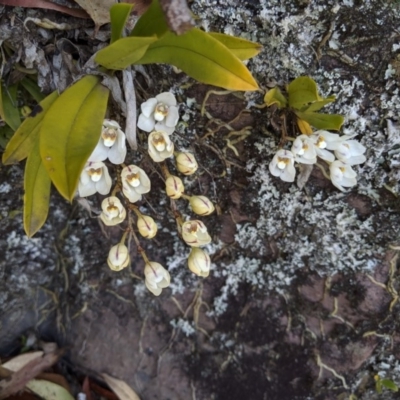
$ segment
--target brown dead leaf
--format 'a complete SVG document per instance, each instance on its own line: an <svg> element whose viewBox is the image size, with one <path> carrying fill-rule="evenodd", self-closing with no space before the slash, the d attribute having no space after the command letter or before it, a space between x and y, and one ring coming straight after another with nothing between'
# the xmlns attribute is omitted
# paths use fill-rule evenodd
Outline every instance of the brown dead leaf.
<svg viewBox="0 0 400 400"><path fill-rule="evenodd" d="M8 397L24 389L24 388L28 382L57 362L62 353L63 352L59 350L54 351L56 352L48 353L40 357L36 357L28 362L20 369L15 372L8 378L0 381L0 400L6 399ZM5 369L4 366L1 368Z"/></svg>
<svg viewBox="0 0 400 400"><path fill-rule="evenodd" d="M59 374L53 373L42 373L37 376L37 379L41 380L45 380L53 383L62 387L68 391L69 392L71 392L70 387L66 379L66 378Z"/></svg>
<svg viewBox="0 0 400 400"><path fill-rule="evenodd" d="M116 0L75 0L77 4L78 4L89 14L90 18L95 22L96 30L101 26L110 22L110 15L109 11L112 5L116 3Z"/></svg>
<svg viewBox="0 0 400 400"><path fill-rule="evenodd" d="M103 373L101 375L107 384L119 398L119 400L140 400L138 396L128 384L121 380L114 378L107 374Z"/></svg>

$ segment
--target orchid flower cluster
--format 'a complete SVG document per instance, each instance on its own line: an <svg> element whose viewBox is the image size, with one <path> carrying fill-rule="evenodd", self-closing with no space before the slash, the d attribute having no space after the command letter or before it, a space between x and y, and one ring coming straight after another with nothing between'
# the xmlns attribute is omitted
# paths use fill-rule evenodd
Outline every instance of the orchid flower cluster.
<svg viewBox="0 0 400 400"><path fill-rule="evenodd" d="M151 182L145 171L137 165L124 165L127 152L126 137L117 121L106 119L103 123L99 141L81 173L78 191L79 197L86 197L98 193L105 196L101 204L101 212L99 218L105 226L116 226L128 219L128 225L119 243L111 247L108 256L107 263L112 271L119 271L127 267L130 262L129 250L125 243L129 234L135 240L138 250L145 262L144 272L146 288L157 296L170 284L170 274L161 264L149 260L139 243L132 221L132 216L136 215L136 230L143 238L152 239L157 233L157 224L151 216L143 215L135 203L141 200L143 195L151 191ZM215 209L213 204L206 196L186 195L182 178L169 173L167 159L174 157L177 171L185 175L193 175L199 167L193 154L188 152L176 152L171 138L179 119L177 103L173 94L165 92L147 100L142 104L137 126L148 134L147 150L150 157L154 162L159 164L165 180L165 192L172 202L182 198L188 201L193 212L202 217L211 214ZM188 267L194 274L206 278L209 274L211 262L210 257L201 247L211 242L211 238L204 223L197 219L184 221L180 213L175 211L179 234L192 249L188 257ZM107 160L118 167L119 175L112 191L112 180L105 161Z"/></svg>
<svg viewBox="0 0 400 400"><path fill-rule="evenodd" d="M366 148L356 140L351 139L354 136L334 134L324 130L320 130L308 135L302 134L294 139L291 149L287 150L282 149L278 150L269 165L269 169L272 175L279 177L286 182L293 182L296 174L294 163L309 164L317 164L317 156L326 162L329 166L330 175L329 176L334 186L342 191L357 184L357 173L353 170L352 166L364 163L366 160L365 154Z"/></svg>

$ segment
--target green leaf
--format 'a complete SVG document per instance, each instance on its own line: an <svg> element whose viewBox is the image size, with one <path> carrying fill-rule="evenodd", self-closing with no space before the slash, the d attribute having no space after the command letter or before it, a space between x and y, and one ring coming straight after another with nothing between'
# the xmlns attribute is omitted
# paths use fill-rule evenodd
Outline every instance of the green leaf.
<svg viewBox="0 0 400 400"><path fill-rule="evenodd" d="M128 66L135 63L143 57L151 44L158 40L155 35L154 37L129 37L120 39L108 46L98 52L95 58L96 62L108 69L121 70L125 69Z"/></svg>
<svg viewBox="0 0 400 400"><path fill-rule="evenodd" d="M98 142L107 105L109 90L100 83L98 77L88 75L77 82L60 95L46 114L40 130L40 150L42 159L53 183L61 195L68 200L72 201L76 191L81 171L93 150Z"/></svg>
<svg viewBox="0 0 400 400"><path fill-rule="evenodd" d="M206 33L196 28L194 28L186 33L178 36L168 31L162 38L150 45L143 58L137 61L135 64L165 63L174 65L182 70L192 77L201 82L225 88L231 90L257 90L258 86L251 74L241 61L235 56L221 43Z"/></svg>
<svg viewBox="0 0 400 400"><path fill-rule="evenodd" d="M18 162L26 158L31 151L35 143L40 127L42 121L46 113L50 107L58 97L57 91L55 91L49 95L37 105L33 109L30 115L22 123L9 142L2 157L2 162L6 165Z"/></svg>
<svg viewBox="0 0 400 400"><path fill-rule="evenodd" d="M7 88L3 87L2 82L0 82L0 115L3 120L15 131L16 131L21 123L21 120L19 110L17 106L17 85L12 85Z"/></svg>
<svg viewBox="0 0 400 400"><path fill-rule="evenodd" d="M283 108L287 106L287 101L279 89L280 88L274 87L276 88L271 89L265 94L264 99L264 101L268 107L274 104L277 104L278 108Z"/></svg>
<svg viewBox="0 0 400 400"><path fill-rule="evenodd" d="M33 379L27 383L26 387L28 388L36 394L43 400L74 400L74 397L63 387L52 382L45 380L37 379Z"/></svg>
<svg viewBox="0 0 400 400"><path fill-rule="evenodd" d="M155 35L159 37L163 36L169 29L162 9L160 5L158 0L153 0L151 4L145 13L140 17L135 26L133 30L131 31L130 36L149 37Z"/></svg>
<svg viewBox="0 0 400 400"><path fill-rule="evenodd" d="M5 125L1 127L0 128L0 148L5 149L7 145L7 144L11 138L13 136L14 132L11 127L7 126L9 125Z"/></svg>
<svg viewBox="0 0 400 400"><path fill-rule="evenodd" d="M115 3L110 9L111 31L111 43L112 43L121 38L123 34L124 27L133 7L133 4L121 3Z"/></svg>
<svg viewBox="0 0 400 400"><path fill-rule="evenodd" d="M40 102L46 97L40 90L40 89L36 83L30 79L26 77L24 77L20 82L21 84L28 92L33 98L36 102Z"/></svg>
<svg viewBox="0 0 400 400"><path fill-rule="evenodd" d="M326 105L333 102L336 98L335 96L331 96L329 97L319 101L314 102L310 105L305 107L304 110L303 109L300 111L305 111L310 112L318 111Z"/></svg>
<svg viewBox="0 0 400 400"><path fill-rule="evenodd" d="M312 78L305 76L303 77L298 77L288 85L289 106L294 108L299 109L305 105L313 102L322 100L318 94L318 90L316 82Z"/></svg>
<svg viewBox="0 0 400 400"><path fill-rule="evenodd" d="M382 385L383 386L388 389L393 391L394 392L398 392L398 387L392 380L388 379L381 379L380 381Z"/></svg>
<svg viewBox="0 0 400 400"><path fill-rule="evenodd" d="M25 192L24 197L24 212L23 219L25 231L28 237L32 237L43 225L47 218L49 208L49 204L51 180L42 162L39 146L39 138L37 138L34 148L30 153L25 166L24 183L24 188Z"/></svg>
<svg viewBox="0 0 400 400"><path fill-rule="evenodd" d="M218 33L209 32L208 35L212 37L220 42L230 50L232 54L233 54L241 60L246 60L251 58L257 55L261 51L262 47L260 44L240 38L229 35Z"/></svg>
<svg viewBox="0 0 400 400"><path fill-rule="evenodd" d="M324 114L312 112L305 112L295 111L295 114L301 119L307 122L314 127L318 129L331 130L339 130L344 122L344 117L340 115L336 114Z"/></svg>

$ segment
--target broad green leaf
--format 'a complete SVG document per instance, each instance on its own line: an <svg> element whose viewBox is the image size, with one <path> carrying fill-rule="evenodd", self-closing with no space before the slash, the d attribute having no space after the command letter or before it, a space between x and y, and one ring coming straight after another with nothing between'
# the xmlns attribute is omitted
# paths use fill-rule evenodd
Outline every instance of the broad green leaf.
<svg viewBox="0 0 400 400"><path fill-rule="evenodd" d="M8 144L2 157L2 162L6 165L18 162L26 158L29 154L33 147L39 132L41 123L47 111L57 98L59 96L56 90L54 91L33 108L31 113L23 122L8 143Z"/></svg>
<svg viewBox="0 0 400 400"><path fill-rule="evenodd" d="M231 90L257 90L258 86L251 74L241 61L235 56L222 44L217 40L197 28L194 28L186 33L178 36L168 31L162 38L150 45L143 58L137 61L135 64L165 63L174 65L179 68L192 77L200 82L222 87Z"/></svg>
<svg viewBox="0 0 400 400"><path fill-rule="evenodd" d="M335 101L336 97L335 96L331 96L329 97L319 101L313 102L311 105L307 106L304 107L304 110L303 109L300 111L315 112L313 111L318 111L326 105Z"/></svg>
<svg viewBox="0 0 400 400"><path fill-rule="evenodd" d="M112 43L121 38L123 34L123 30L125 26L127 19L129 16L133 7L133 4L121 3L116 3L110 8L111 30L111 43Z"/></svg>
<svg viewBox="0 0 400 400"><path fill-rule="evenodd" d="M95 61L106 68L117 70L123 70L128 66L135 63L143 57L151 44L158 40L155 35L154 37L128 37L117 40L112 44L99 51L95 57Z"/></svg>
<svg viewBox="0 0 400 400"><path fill-rule="evenodd" d="M322 100L318 94L318 90L316 82L312 78L305 76L297 78L288 85L289 106L298 109L302 108L305 105L313 102Z"/></svg>
<svg viewBox="0 0 400 400"><path fill-rule="evenodd" d="M25 192L24 197L24 214L23 218L24 224L24 229L28 237L32 237L43 225L47 218L49 208L49 204L51 180L42 162L39 146L39 138L37 138L35 145L28 157L25 168L24 181L24 188Z"/></svg>
<svg viewBox="0 0 400 400"><path fill-rule="evenodd" d="M162 9L160 5L158 0L153 0L151 4L145 13L140 17L130 35L131 36L149 37L155 35L159 37L163 36L169 29Z"/></svg>
<svg viewBox="0 0 400 400"><path fill-rule="evenodd" d="M3 86L1 81L0 83L0 115L3 120L15 131L16 131L21 123L21 120L19 110L17 106L17 85L12 85L7 88Z"/></svg>
<svg viewBox="0 0 400 400"><path fill-rule="evenodd" d="M72 201L76 191L80 174L87 160L98 142L106 110L109 90L100 83L98 77L88 75L77 82L60 95L46 114L40 132L40 150L42 159L53 183L61 195L68 200Z"/></svg>
<svg viewBox="0 0 400 400"><path fill-rule="evenodd" d="M251 58L257 55L261 51L262 47L260 44L226 34L209 32L208 34L220 42L225 46L237 57L241 60L246 60Z"/></svg>
<svg viewBox="0 0 400 400"><path fill-rule="evenodd" d="M30 79L26 77L24 77L20 82L22 86L26 89L36 102L40 102L46 97L40 90L40 89L36 83Z"/></svg>
<svg viewBox="0 0 400 400"><path fill-rule="evenodd" d="M264 97L264 101L268 107L274 104L277 104L278 108L283 108L287 106L287 101L279 89L279 88L275 87L267 92Z"/></svg>
<svg viewBox="0 0 400 400"><path fill-rule="evenodd" d="M301 119L307 122L312 126L318 129L331 130L339 130L344 122L344 117L340 115L336 114L324 114L312 112L305 112L295 111L295 114Z"/></svg>
<svg viewBox="0 0 400 400"><path fill-rule="evenodd" d="M398 387L392 380L388 379L381 379L380 381L382 385L383 386L388 389L392 390L394 392L398 392Z"/></svg>
<svg viewBox="0 0 400 400"><path fill-rule="evenodd" d="M74 397L63 387L52 382L46 380L38 379L33 379L27 383L26 387L39 396L42 400L74 400Z"/></svg>

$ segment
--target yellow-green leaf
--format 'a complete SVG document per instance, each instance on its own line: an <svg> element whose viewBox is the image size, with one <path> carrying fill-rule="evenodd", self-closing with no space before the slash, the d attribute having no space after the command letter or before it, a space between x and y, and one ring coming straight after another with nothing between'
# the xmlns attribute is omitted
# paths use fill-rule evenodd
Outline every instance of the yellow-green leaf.
<svg viewBox="0 0 400 400"><path fill-rule="evenodd" d="M43 225L47 218L49 208L49 204L51 180L42 162L39 146L39 138L37 138L35 145L28 157L25 168L24 181L24 188L25 192L24 197L24 213L23 218L25 231L28 237L32 237Z"/></svg>
<svg viewBox="0 0 400 400"><path fill-rule="evenodd" d="M5 164L12 164L20 161L26 158L32 150L40 129L40 126L45 114L53 103L57 99L58 95L57 91L54 91L33 108L31 113L23 122L8 143L8 144L2 157L2 162Z"/></svg>
<svg viewBox="0 0 400 400"><path fill-rule="evenodd" d="M162 9L160 5L158 0L153 0L151 4L145 13L140 17L130 35L131 36L149 37L155 35L160 37L166 33L169 29Z"/></svg>
<svg viewBox="0 0 400 400"><path fill-rule="evenodd" d="M280 88L274 87L276 88L271 89L265 94L264 99L264 101L268 107L274 104L277 104L278 108L282 108L287 106L287 101L279 89Z"/></svg>
<svg viewBox="0 0 400 400"><path fill-rule="evenodd" d="M344 117L340 115L336 114L324 114L312 112L305 112L295 111L295 114L301 119L307 122L312 126L318 129L331 130L339 130L344 122Z"/></svg>
<svg viewBox="0 0 400 400"><path fill-rule="evenodd" d="M72 201L76 191L80 174L87 160L98 142L106 110L109 90L100 83L98 77L88 75L77 82L60 95L46 114L40 132L40 150L42 159L53 183L61 195L68 200Z"/></svg>
<svg viewBox="0 0 400 400"><path fill-rule="evenodd" d="M19 125L21 124L21 120L19 110L17 106L17 85L13 85L5 88L0 80L0 116L14 131L18 129Z"/></svg>
<svg viewBox="0 0 400 400"><path fill-rule="evenodd" d="M237 57L241 60L246 60L251 58L257 55L261 51L262 47L261 45L255 42L249 41L245 39L232 36L220 33L209 32L208 34L220 42L225 46Z"/></svg>
<svg viewBox="0 0 400 400"><path fill-rule="evenodd" d="M38 379L34 379L29 381L26 387L39 396L42 400L74 400L74 397L63 387L52 382L46 380Z"/></svg>
<svg viewBox="0 0 400 400"><path fill-rule="evenodd" d="M311 112L318 111L326 105L335 101L336 97L335 96L331 96L329 97L319 101L314 102L310 105L305 107L305 109L300 111L304 111Z"/></svg>
<svg viewBox="0 0 400 400"><path fill-rule="evenodd" d="M110 9L111 31L111 44L122 37L124 27L133 7L133 4L123 3L115 3Z"/></svg>
<svg viewBox="0 0 400 400"><path fill-rule="evenodd" d="M137 61L136 64L165 63L174 65L182 70L192 77L201 82L225 88L231 90L241 90L246 91L257 90L258 86L256 82L249 71L239 59L235 56L220 42L201 30L194 28L188 32L178 36L173 33L168 32L157 41L150 45L143 58Z"/></svg>
<svg viewBox="0 0 400 400"><path fill-rule="evenodd" d="M155 35L154 37L127 37L118 40L98 52L95 58L96 62L108 69L121 70L141 59L145 54L151 44L158 40Z"/></svg>
<svg viewBox="0 0 400 400"><path fill-rule="evenodd" d="M40 102L46 97L40 90L40 89L37 84L32 80L27 77L24 77L20 82L22 86L26 89L36 102Z"/></svg>
<svg viewBox="0 0 400 400"><path fill-rule="evenodd" d="M298 109L302 108L305 105L313 102L322 100L318 94L318 90L316 82L312 78L305 76L297 78L288 85L289 106Z"/></svg>
<svg viewBox="0 0 400 400"><path fill-rule="evenodd" d="M393 391L394 392L398 392L398 387L392 380L388 379L381 379L381 383L384 387Z"/></svg>

